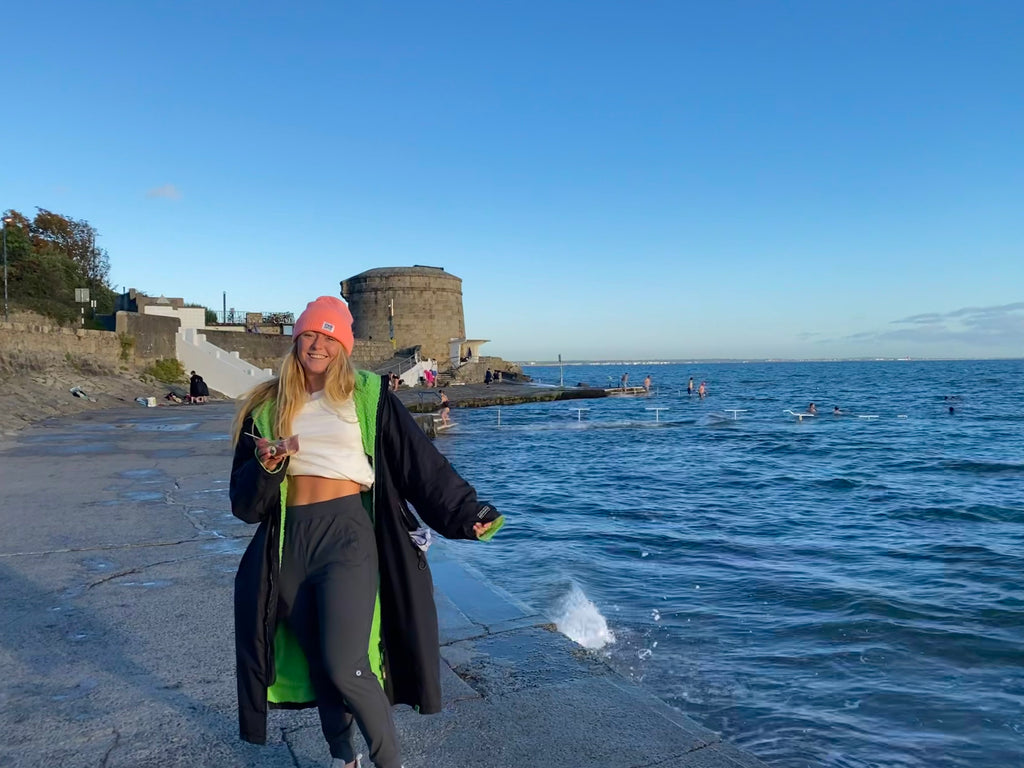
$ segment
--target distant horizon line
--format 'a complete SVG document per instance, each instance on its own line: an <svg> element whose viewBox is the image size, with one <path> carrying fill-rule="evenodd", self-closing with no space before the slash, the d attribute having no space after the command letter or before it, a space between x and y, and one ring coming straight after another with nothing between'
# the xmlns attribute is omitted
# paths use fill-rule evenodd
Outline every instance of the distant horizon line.
<svg viewBox="0 0 1024 768"><path fill-rule="evenodd" d="M512 360L515 364L525 367L540 367L576 365L670 365L674 364L761 363L846 362L927 362L1024 360L1022 356L992 357L887 357L856 357L808 358L692 358L635 360L637 359L584 359L539 361Z"/></svg>

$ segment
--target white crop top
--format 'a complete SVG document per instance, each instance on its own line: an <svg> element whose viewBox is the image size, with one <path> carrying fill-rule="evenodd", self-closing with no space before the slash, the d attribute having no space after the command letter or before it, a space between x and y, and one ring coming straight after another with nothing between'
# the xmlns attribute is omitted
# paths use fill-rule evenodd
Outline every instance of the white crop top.
<svg viewBox="0 0 1024 768"><path fill-rule="evenodd" d="M293 419L292 431L298 438L299 450L291 456L287 470L287 475L309 475L335 479L346 479L359 483L363 490L368 490L373 484L374 472L363 449L361 434L353 400L349 399L339 405L334 405L325 399L323 390L310 395L310 399Z"/></svg>

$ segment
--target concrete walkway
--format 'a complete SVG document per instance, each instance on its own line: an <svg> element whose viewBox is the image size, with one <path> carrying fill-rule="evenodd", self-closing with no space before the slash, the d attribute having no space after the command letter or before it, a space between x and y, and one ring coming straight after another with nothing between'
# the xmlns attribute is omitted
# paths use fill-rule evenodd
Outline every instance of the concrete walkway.
<svg viewBox="0 0 1024 768"><path fill-rule="evenodd" d="M230 446L226 436L232 404L100 411L37 425L0 445L0 725L0 765L12 768L71 766L312 768L330 763L314 711L271 713L268 746L251 746L237 739L232 623L232 582L238 560L254 529L231 517L227 497ZM475 577L450 556L443 543L430 550L441 620L445 710L427 718L399 708L396 712L408 768L510 768L514 766L750 768L761 764L623 679L547 625L542 617Z"/></svg>

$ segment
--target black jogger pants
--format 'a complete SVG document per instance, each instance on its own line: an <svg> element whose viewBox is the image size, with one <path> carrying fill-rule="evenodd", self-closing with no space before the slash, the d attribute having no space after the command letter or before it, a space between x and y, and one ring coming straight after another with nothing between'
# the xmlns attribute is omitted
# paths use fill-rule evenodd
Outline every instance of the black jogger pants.
<svg viewBox="0 0 1024 768"><path fill-rule="evenodd" d="M279 594L279 618L287 620L308 660L323 731L333 757L349 762L355 759L351 738L353 715L365 740L373 763L381 768L399 768L400 757L390 704L377 677L370 668L368 651L374 605L378 586L378 557L372 523L357 494L336 499L287 508Z"/></svg>

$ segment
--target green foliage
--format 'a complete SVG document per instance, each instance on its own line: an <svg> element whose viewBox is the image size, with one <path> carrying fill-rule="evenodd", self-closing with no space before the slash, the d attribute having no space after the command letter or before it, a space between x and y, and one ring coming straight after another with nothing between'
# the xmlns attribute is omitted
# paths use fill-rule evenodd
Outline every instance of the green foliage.
<svg viewBox="0 0 1024 768"><path fill-rule="evenodd" d="M160 381L171 384L177 384L185 382L185 372L182 363L176 359L162 359L156 361L146 368L145 373Z"/></svg>
<svg viewBox="0 0 1024 768"><path fill-rule="evenodd" d="M43 209L38 209L33 220L12 209L3 215L12 219L6 228L6 249L8 261L8 283L10 304L47 315L62 325L80 323L82 305L75 303L75 288L88 288L97 305L95 310L85 305L86 316L112 313L116 295L107 283L109 272L109 260L105 250L96 247L97 232L87 221L74 219Z"/></svg>
<svg viewBox="0 0 1024 768"><path fill-rule="evenodd" d="M131 359L135 345L135 338L128 334L122 332L117 335L121 350L120 353L120 359L124 362L129 362ZM182 375L184 374L183 367L182 369Z"/></svg>
<svg viewBox="0 0 1024 768"><path fill-rule="evenodd" d="M12 291L11 306L40 314L50 318L57 324L63 326L69 326L79 323L80 314L77 305L69 304L46 298L26 298L15 300Z"/></svg>

